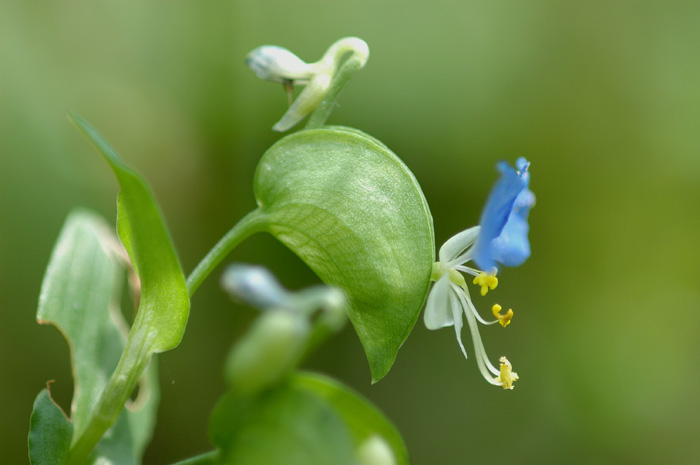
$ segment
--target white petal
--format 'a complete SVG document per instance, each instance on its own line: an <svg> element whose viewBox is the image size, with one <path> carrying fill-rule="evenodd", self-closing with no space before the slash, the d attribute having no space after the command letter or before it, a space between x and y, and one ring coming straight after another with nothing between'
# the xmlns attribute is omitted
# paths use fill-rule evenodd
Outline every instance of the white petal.
<svg viewBox="0 0 700 465"><path fill-rule="evenodd" d="M449 294L450 288L449 274L444 274L433 286L428 296L426 307L424 314L424 323L428 329L433 330L452 325L454 324L454 318ZM461 326L461 315L459 319Z"/></svg>
<svg viewBox="0 0 700 465"><path fill-rule="evenodd" d="M457 234L445 242L440 249L439 254L439 258L440 262L445 263L452 262L464 252L468 248L473 245L477 238L480 228L479 226L475 226Z"/></svg>

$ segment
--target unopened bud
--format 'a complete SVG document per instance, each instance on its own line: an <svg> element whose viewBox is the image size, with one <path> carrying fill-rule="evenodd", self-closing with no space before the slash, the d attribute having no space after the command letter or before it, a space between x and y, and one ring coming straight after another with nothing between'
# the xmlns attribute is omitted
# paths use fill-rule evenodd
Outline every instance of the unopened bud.
<svg viewBox="0 0 700 465"><path fill-rule="evenodd" d="M233 264L228 267L222 276L221 285L231 296L257 308L284 307L289 298L289 294L279 283L275 277L266 268L259 266L239 264Z"/></svg>
<svg viewBox="0 0 700 465"><path fill-rule="evenodd" d="M357 450L357 457L359 465L396 465L396 460L393 451L387 442L379 435L372 435L360 445Z"/></svg>
<svg viewBox="0 0 700 465"><path fill-rule="evenodd" d="M308 82L314 71L314 66L306 63L293 53L287 49L282 47L271 45L265 45L255 49L249 53L246 59L246 63L256 74L261 79L267 80L275 82L295 81L303 83Z"/></svg>
<svg viewBox="0 0 700 465"><path fill-rule="evenodd" d="M363 40L355 37L346 37L337 41L330 46L319 61L312 63L307 63L285 48L272 45L261 46L250 52L246 60L247 65L254 71L259 78L271 81L306 84L306 88L302 91L281 119L273 126L273 130L283 132L293 127L309 114L317 108L329 92L332 83L344 58L348 53L356 61L353 72L364 67L369 56L369 48Z"/></svg>
<svg viewBox="0 0 700 465"><path fill-rule="evenodd" d="M232 349L226 363L226 377L234 390L244 395L251 394L274 384L281 380L295 368L303 353L310 331L310 327L306 317L287 310L271 310L261 314L250 330Z"/></svg>

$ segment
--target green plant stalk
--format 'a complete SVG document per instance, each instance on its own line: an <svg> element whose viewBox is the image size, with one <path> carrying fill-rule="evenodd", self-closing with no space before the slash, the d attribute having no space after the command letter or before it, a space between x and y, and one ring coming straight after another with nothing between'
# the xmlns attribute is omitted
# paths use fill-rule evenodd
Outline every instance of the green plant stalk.
<svg viewBox="0 0 700 465"><path fill-rule="evenodd" d="M219 451L215 450L193 457L178 462L172 465L212 465L218 463L219 455Z"/></svg>
<svg viewBox="0 0 700 465"><path fill-rule="evenodd" d="M346 84L355 73L364 66L363 62L355 56L352 56L345 61L334 77L328 92L319 105L310 116L305 129L316 129L323 126L335 107L340 93Z"/></svg>
<svg viewBox="0 0 700 465"><path fill-rule="evenodd" d="M91 453L108 429L116 423L126 402L133 391L140 377L147 367L154 352L149 335L148 322L138 316L129 334L123 354L116 368L95 407L92 415L80 437L75 437L67 458L66 465L82 465L86 463ZM257 209L244 217L220 240L198 265L187 280L188 291L191 296L206 278L215 268L240 242L254 233L264 229L265 217L261 210Z"/></svg>
<svg viewBox="0 0 700 465"><path fill-rule="evenodd" d="M86 463L90 454L106 432L118 419L123 407L134 389L141 375L147 367L153 353L150 342L149 333L146 329L147 322L137 318L131 331L121 358L116 368L95 407L92 415L80 437L74 439L67 457L66 465L82 465Z"/></svg>
<svg viewBox="0 0 700 465"><path fill-rule="evenodd" d="M201 261L187 278L186 283L190 297L192 297L200 285L232 250L245 239L253 234L264 230L266 223L266 217L261 209L256 209L245 216L230 230L219 241Z"/></svg>

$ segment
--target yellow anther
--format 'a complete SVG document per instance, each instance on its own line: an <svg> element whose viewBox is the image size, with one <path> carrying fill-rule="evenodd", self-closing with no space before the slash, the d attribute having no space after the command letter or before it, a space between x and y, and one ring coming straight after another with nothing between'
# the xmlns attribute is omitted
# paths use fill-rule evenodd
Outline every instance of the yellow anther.
<svg viewBox="0 0 700 465"><path fill-rule="evenodd" d="M501 326L505 328L511 321L513 317L514 313L512 309L508 310L504 316L500 314L502 308L499 304L495 304L492 308L492 312L494 316L498 319Z"/></svg>
<svg viewBox="0 0 700 465"><path fill-rule="evenodd" d="M492 273L481 272L479 275L474 278L473 283L481 287L481 295L485 296L489 290L493 290L497 287L498 283L498 279L495 271Z"/></svg>
<svg viewBox="0 0 700 465"><path fill-rule="evenodd" d="M505 356L504 356L499 359L500 363L500 374L495 380L502 385L504 389L513 389L513 382L519 379L518 374L512 371L512 366Z"/></svg>

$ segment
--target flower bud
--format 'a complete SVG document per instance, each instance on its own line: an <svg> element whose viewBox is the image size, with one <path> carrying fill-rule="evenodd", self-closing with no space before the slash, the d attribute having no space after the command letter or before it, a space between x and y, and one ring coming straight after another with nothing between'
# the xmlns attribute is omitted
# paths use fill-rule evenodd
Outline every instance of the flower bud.
<svg viewBox="0 0 700 465"><path fill-rule="evenodd" d="M392 450L388 443L379 435L373 435L363 442L357 449L357 457L359 465L395 465L397 463Z"/></svg>
<svg viewBox="0 0 700 465"><path fill-rule="evenodd" d="M273 126L273 130L283 132L293 127L309 114L316 109L327 95L346 55L351 54L351 58L356 62L352 72L362 68L366 63L369 56L369 48L363 40L355 37L346 37L337 41L330 46L319 61L312 63L307 63L285 48L272 45L261 46L250 52L246 60L247 65L254 71L259 78L276 82L307 85L280 120ZM340 91L341 85L336 89L336 93Z"/></svg>
<svg viewBox="0 0 700 465"><path fill-rule="evenodd" d="M244 395L252 394L273 385L281 380L294 369L302 356L310 333L310 326L306 317L286 310L271 310L261 314L250 330L232 349L226 363L226 378L233 390Z"/></svg>
<svg viewBox="0 0 700 465"><path fill-rule="evenodd" d="M274 276L266 268L252 265L234 264L228 267L222 276L221 285L233 298L240 300L254 307L262 309L276 307L280 308L286 306L289 299L289 293L282 287Z"/></svg>
<svg viewBox="0 0 700 465"><path fill-rule="evenodd" d="M265 45L255 49L249 53L246 59L246 63L256 74L261 79L277 82L294 81L307 82L313 73L314 66L306 63L293 53L287 49L282 47L271 45Z"/></svg>

